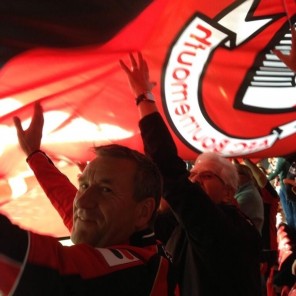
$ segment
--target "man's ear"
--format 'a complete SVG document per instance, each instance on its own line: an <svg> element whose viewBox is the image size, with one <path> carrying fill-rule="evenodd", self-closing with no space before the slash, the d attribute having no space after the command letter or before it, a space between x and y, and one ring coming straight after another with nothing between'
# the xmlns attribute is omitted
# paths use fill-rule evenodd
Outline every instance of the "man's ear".
<svg viewBox="0 0 296 296"><path fill-rule="evenodd" d="M155 205L155 200L153 197L149 197L142 201L137 205L136 222L136 228L138 229L142 229L148 227L149 224L152 216L155 210L156 204Z"/></svg>

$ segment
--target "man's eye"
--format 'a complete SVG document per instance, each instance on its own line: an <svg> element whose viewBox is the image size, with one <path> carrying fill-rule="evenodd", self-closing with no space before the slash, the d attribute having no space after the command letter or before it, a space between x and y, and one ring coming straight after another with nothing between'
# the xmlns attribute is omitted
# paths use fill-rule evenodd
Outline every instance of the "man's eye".
<svg viewBox="0 0 296 296"><path fill-rule="evenodd" d="M212 175L210 174L206 174L205 173L204 178L208 179L212 178Z"/></svg>
<svg viewBox="0 0 296 296"><path fill-rule="evenodd" d="M102 191L105 192L111 192L112 190L110 188L106 187L102 187Z"/></svg>
<svg viewBox="0 0 296 296"><path fill-rule="evenodd" d="M83 184L79 184L79 190L85 190L89 187L87 186L89 185L85 184L81 183Z"/></svg>
<svg viewBox="0 0 296 296"><path fill-rule="evenodd" d="M211 178L213 177L212 174L202 174L201 176L200 174L200 179L205 180L213 179Z"/></svg>

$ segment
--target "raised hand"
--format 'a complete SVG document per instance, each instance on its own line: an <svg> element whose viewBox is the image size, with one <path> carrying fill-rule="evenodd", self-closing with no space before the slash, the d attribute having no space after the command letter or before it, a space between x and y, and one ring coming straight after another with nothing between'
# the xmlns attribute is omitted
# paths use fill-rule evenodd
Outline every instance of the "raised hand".
<svg viewBox="0 0 296 296"><path fill-rule="evenodd" d="M21 121L20 121L19 117L15 117L13 118L14 122L17 132L18 139L20 146L27 156L28 156L33 152L40 149L41 142L42 136L42 132L44 123L43 110L40 104L41 103L35 103L34 109L34 113L29 127L25 131L22 127Z"/></svg>
<svg viewBox="0 0 296 296"><path fill-rule="evenodd" d="M296 73L296 28L293 26L291 26L292 42L292 46L290 54L288 55L283 54L280 50L273 50L273 53L288 67L293 71Z"/></svg>
<svg viewBox="0 0 296 296"><path fill-rule="evenodd" d="M138 53L138 63L133 55L134 54L130 54L131 68L126 65L121 59L120 62L121 67L127 75L129 80L130 85L135 97L137 97L143 93L151 91L152 89L155 85L156 84L150 81L149 72L148 66L141 53Z"/></svg>

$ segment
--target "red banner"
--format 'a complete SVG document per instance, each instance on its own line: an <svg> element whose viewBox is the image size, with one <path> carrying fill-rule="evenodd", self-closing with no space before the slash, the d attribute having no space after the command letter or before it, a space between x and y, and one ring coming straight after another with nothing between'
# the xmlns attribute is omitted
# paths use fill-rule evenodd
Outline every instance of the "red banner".
<svg viewBox="0 0 296 296"><path fill-rule="evenodd" d="M72 7L70 1L60 1L60 9L49 7L42 9L42 1L31 1L36 7L37 16L30 13L32 6L22 13L21 7L9 5L9 1L5 0L0 6L0 13L3 26L0 30L0 55L2 66L0 73L0 131L1 135L0 154L0 172L3 185L0 189L0 202L30 191L28 180L31 176L18 145L12 117L16 115L29 122L35 101L40 101L45 111L45 124L42 148L56 160L64 160L67 168L70 164L90 160L93 156L88 147L114 142L142 150L142 143L139 135L137 109L125 76L118 63L119 59L128 60L128 52L141 51L149 64L151 77L157 84L154 91L160 109L174 136L181 156L185 159L194 159L199 152L216 151L228 157L245 157L262 158L295 153L296 131L296 101L295 74L276 58L272 51L276 48L288 53L291 48L290 25L296 22L296 0L231 1L227 0L213 1L173 0L139 1L136 7L132 6L122 7L114 1L104 5L93 1L88 6L87 2L74 1ZM23 193L13 193L12 180L24 180ZM61 13L45 15L46 11L56 11Z"/></svg>

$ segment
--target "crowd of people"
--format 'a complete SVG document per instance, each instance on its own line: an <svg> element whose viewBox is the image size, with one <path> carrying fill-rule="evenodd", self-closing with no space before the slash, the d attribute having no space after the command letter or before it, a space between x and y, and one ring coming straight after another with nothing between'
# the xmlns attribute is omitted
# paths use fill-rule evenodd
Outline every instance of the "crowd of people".
<svg viewBox="0 0 296 296"><path fill-rule="evenodd" d="M78 180L78 189L59 171L51 160L42 150L42 133L44 121L42 106L36 102L30 126L24 131L20 118L14 118L20 147L27 156L26 160L44 191L71 233L72 246L63 246L54 238L24 230L10 222L4 215L0 214L0 295L119 295L252 296L261 295L276 296L279 290L291 290L295 282L296 266L296 254L294 248L296 225L293 221L296 183L296 164L291 161L284 172L282 162L289 162L284 158L277 158L276 166L266 171L250 159L230 160L214 152L201 153L190 170L178 154L177 148L157 106L153 93L153 84L150 79L148 65L140 52L136 57L131 53L129 62L120 61L121 68L128 78L139 115L139 126L144 147L145 155L127 147L115 144L94 147L95 158L84 168ZM292 27L293 45L290 56L275 50L279 58L294 71L296 63L296 31ZM279 201L287 220L276 228L276 218ZM280 175L280 188L279 194L269 182Z"/></svg>

